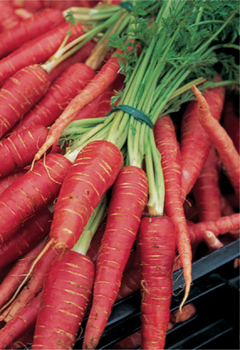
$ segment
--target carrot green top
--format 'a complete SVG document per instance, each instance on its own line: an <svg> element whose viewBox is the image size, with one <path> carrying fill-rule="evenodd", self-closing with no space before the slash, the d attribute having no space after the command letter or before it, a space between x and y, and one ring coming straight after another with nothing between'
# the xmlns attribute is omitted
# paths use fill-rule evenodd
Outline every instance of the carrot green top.
<svg viewBox="0 0 240 350"><path fill-rule="evenodd" d="M216 73L216 66L223 79L222 84L237 84L238 67L232 56L227 55L226 48L239 49L235 43L239 26L238 20L239 6L238 2L186 0L158 1L158 13L150 17L151 11L146 14L143 4L153 7L156 1L134 2L130 23L125 31L120 35L116 34L109 37L112 47L120 49L123 53L124 60L120 60L121 72L126 76L124 89L119 96L119 105L129 106L144 113L154 124L159 116L177 111L183 103L193 98L191 84L201 85L201 89L215 86L213 79ZM105 139L117 145L125 153L125 163L142 167L145 161L149 184L149 201L148 206L152 211L154 215L162 215L164 206L164 183L161 166L160 155L156 148L152 128L147 122L141 121L122 109L114 109L110 115L100 119L90 119L71 122L63 132L61 142L72 140L72 144L67 150L67 156L74 158L76 153L89 142L98 139ZM129 39L132 43L132 49L129 51ZM140 2L143 8L136 8ZM139 45L142 49L139 55Z"/></svg>

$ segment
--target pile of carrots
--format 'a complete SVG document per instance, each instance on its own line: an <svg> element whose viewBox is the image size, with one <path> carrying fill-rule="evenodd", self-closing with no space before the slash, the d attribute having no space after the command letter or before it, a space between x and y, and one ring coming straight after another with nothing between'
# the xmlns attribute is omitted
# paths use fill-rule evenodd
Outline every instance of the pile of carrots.
<svg viewBox="0 0 240 350"><path fill-rule="evenodd" d="M29 1L8 0L0 2L0 261L0 349L15 349L30 345L32 349L72 349L80 332L83 318L89 316L84 332L83 349L97 349L99 341L108 321L114 302L140 289L141 293L141 331L114 345L116 349L129 348L164 349L167 331L177 323L192 317L196 310L193 304L187 302L191 287L191 265L193 261L239 238L240 223L239 204L240 189L239 86L232 76L227 78L219 71L208 79L192 75L195 68L183 70L182 76L190 77L185 86L180 84L172 91L167 83L175 80L175 61L160 83L154 76L150 83L143 80L135 90L130 86L141 73L141 63L150 58L147 49L158 45L157 41L150 44L131 36L133 15L139 16L141 24L147 18L150 30L154 31L163 16L167 18L169 2L142 1L147 5L136 14L131 2L114 0L80 0L70 1L33 0ZM182 303L174 314L170 313L173 281L172 277L175 270L184 275ZM79 13L97 13L107 15L100 24L91 22L81 23L73 16L79 7ZM158 93L164 84L166 97L162 102L151 95L154 114L144 99L156 82L157 89L149 92ZM111 45L111 35L122 35L126 44L121 47ZM183 18L182 23L192 16L192 11L186 12L179 1L176 10ZM171 110L171 101L181 95L179 111ZM156 71L162 72L167 61L157 61ZM107 16L113 10L119 19L113 24ZM201 4L194 0L197 8L202 15ZM170 45L162 44L167 56ZM234 50L239 48L236 43L230 43ZM239 261L235 260L233 268L238 268ZM225 20L231 22L232 14Z"/></svg>

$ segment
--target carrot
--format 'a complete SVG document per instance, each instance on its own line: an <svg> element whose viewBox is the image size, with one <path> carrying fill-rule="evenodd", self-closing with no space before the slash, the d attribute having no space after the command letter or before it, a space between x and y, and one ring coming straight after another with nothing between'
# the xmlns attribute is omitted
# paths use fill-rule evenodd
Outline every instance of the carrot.
<svg viewBox="0 0 240 350"><path fill-rule="evenodd" d="M0 268L10 263L18 258L22 255L26 253L37 241L43 237L49 232L52 220L52 213L46 207L44 209L26 221L25 225L18 230L15 235L6 240L0 248Z"/></svg>
<svg viewBox="0 0 240 350"><path fill-rule="evenodd" d="M235 147L240 154L240 133L239 112L239 96L237 95L233 95L227 94L225 104L223 109L222 124L224 128L227 132L228 134L231 138Z"/></svg>
<svg viewBox="0 0 240 350"><path fill-rule="evenodd" d="M60 75L66 69L72 65L78 62L85 62L86 60L90 55L92 51L96 44L92 39L91 41L87 42L81 49L77 50L77 52L64 60L60 63L54 68L52 69L48 75L50 82L53 83Z"/></svg>
<svg viewBox="0 0 240 350"><path fill-rule="evenodd" d="M0 349L9 349L10 345L20 338L24 333L30 329L35 326L37 315L40 305L40 294L35 298L13 319L3 327L0 331Z"/></svg>
<svg viewBox="0 0 240 350"><path fill-rule="evenodd" d="M116 92L121 91L121 90L123 86L123 76L119 75L113 83L100 95L94 100L84 107L76 116L73 120L80 120L88 118L97 118L106 116L108 112L112 109L111 100L112 97L116 95Z"/></svg>
<svg viewBox="0 0 240 350"><path fill-rule="evenodd" d="M6 310L4 314L4 318L5 322L9 322L13 318L41 291L43 284L44 279L47 272L52 261L58 258L59 252L52 247L48 249L37 263L30 279L15 299L15 295L20 291L17 289L12 297L13 301L10 305ZM7 304L3 307L6 308Z"/></svg>
<svg viewBox="0 0 240 350"><path fill-rule="evenodd" d="M171 322L174 324L181 322L184 322L189 319L193 317L197 312L197 310L194 304L193 303L189 303L189 304L184 305L182 310L181 313L179 309L171 313L170 318Z"/></svg>
<svg viewBox="0 0 240 350"><path fill-rule="evenodd" d="M183 272L185 281L185 292L183 300L180 306L181 309L189 293L192 280L191 274L192 258L192 254L188 229L183 207L181 187L181 161L180 150L176 135L175 128L170 116L167 115L157 119L154 128L154 136L157 148L161 156L161 161L165 187L165 196L164 209L166 213L173 221L176 227L177 241L177 246L183 268Z"/></svg>
<svg viewBox="0 0 240 350"><path fill-rule="evenodd" d="M206 244L208 248L209 252L215 251L217 249L221 248L224 244L216 237L214 233L210 231L206 231L204 237L204 241Z"/></svg>
<svg viewBox="0 0 240 350"><path fill-rule="evenodd" d="M72 99L88 84L90 80L94 77L95 73L91 68L87 66L83 63L75 63L66 69L60 76L51 86L48 91L42 99L35 106L30 112L26 114L19 124L14 127L11 132L19 132L27 128L40 124L46 127L50 126L57 118ZM36 149L35 153L38 151Z"/></svg>
<svg viewBox="0 0 240 350"><path fill-rule="evenodd" d="M141 344L141 332L140 330L136 332L118 342L112 345L112 348L115 349L135 349L140 348Z"/></svg>
<svg viewBox="0 0 240 350"><path fill-rule="evenodd" d="M207 157L211 142L210 138L201 125L198 119L198 112L197 114L198 106L197 101L191 101L184 112L181 127L181 136L180 147L181 151L182 181L182 194L183 200L191 190L199 175L205 161ZM220 87L209 89L204 92L204 95L210 106L211 112L216 119L219 120L222 112L225 96L225 90L224 86L220 86ZM218 75L214 81L220 81L221 79Z"/></svg>
<svg viewBox="0 0 240 350"><path fill-rule="evenodd" d="M92 212L97 206L101 198L106 191L114 182L121 168L123 161L122 155L118 148L113 144L107 141L94 141L85 146L79 153L75 161L68 170L66 178L62 185L54 211L53 221L49 235L56 248L60 250L71 249L78 240Z"/></svg>
<svg viewBox="0 0 240 350"><path fill-rule="evenodd" d="M116 78L120 67L118 57L111 56L111 57L98 73L82 91L73 99L71 101L63 112L51 127L46 141L44 144L36 154L35 156L35 160L40 159L43 154L47 151L49 147L57 141L65 127L72 121L80 110L85 106L96 98L111 85ZM121 50L116 50L119 52Z"/></svg>
<svg viewBox="0 0 240 350"><path fill-rule="evenodd" d="M188 225L188 229L190 234L191 240L191 242L195 242L199 243L203 241L204 240L204 236L207 230L208 231L213 232L215 236L222 235L230 231L231 230L235 230L240 228L240 215L239 213L228 216L220 217L219 219L211 221L206 221Z"/></svg>
<svg viewBox="0 0 240 350"><path fill-rule="evenodd" d="M119 300L131 294L135 291L140 288L140 260L138 256L136 251L132 251L131 253L134 257L133 256L133 261L131 261L131 266L127 269L126 267L123 273L122 279L117 298L117 300Z"/></svg>
<svg viewBox="0 0 240 350"><path fill-rule="evenodd" d="M23 0L11 0L14 8L24 8L28 10L33 13L35 13L43 8L44 5L44 1L40 0L33 0L29 1Z"/></svg>
<svg viewBox="0 0 240 350"><path fill-rule="evenodd" d="M218 152L219 156L223 163L225 170L230 181L232 185L239 202L240 196L240 156L233 143L233 142L225 130L220 124L212 115L207 101L202 95L200 91L193 85L192 87L195 95L197 98L199 107L198 110L198 117L201 124L205 131L206 131L213 142Z"/></svg>
<svg viewBox="0 0 240 350"><path fill-rule="evenodd" d="M101 240L103 236L105 230L106 224L105 219L99 226L91 241L89 248L87 251L86 255L90 258L94 265L96 265L96 263L100 246Z"/></svg>
<svg viewBox="0 0 240 350"><path fill-rule="evenodd" d="M141 349L164 349L167 329L170 318L170 307L172 295L172 280L173 264L175 255L176 241L176 237L175 226L171 218L164 216L161 217L142 218L137 239L137 247L141 261L141 297L142 301L141 306L141 332L142 338Z"/></svg>
<svg viewBox="0 0 240 350"><path fill-rule="evenodd" d="M29 171L18 179L1 194L0 201L0 232L1 245L16 232L27 219L36 213L39 212L50 204L58 195L62 183L71 162L63 156L59 154L49 154L48 156L36 164L33 170Z"/></svg>
<svg viewBox="0 0 240 350"><path fill-rule="evenodd" d="M105 327L113 305L117 297L121 281L122 274L130 254L137 232L139 226L142 213L147 203L148 187L147 178L145 173L142 169L132 166L125 166L120 172L113 186L108 212L106 228L101 243L96 265L96 274L94 282L93 299L92 304L85 331L83 347L87 349L91 349L96 348L102 333Z"/></svg>
<svg viewBox="0 0 240 350"><path fill-rule="evenodd" d="M91 295L94 276L94 266L89 258L77 252L70 250L64 254L51 265L46 276L43 288L41 300L41 307L38 313L32 349L54 349L58 348L65 349L72 349L76 340L78 331L85 313Z"/></svg>
<svg viewBox="0 0 240 350"><path fill-rule="evenodd" d="M38 125L36 126L30 127L18 133L11 135L0 143L0 178L8 175L15 171L19 168L23 168L31 163L36 152L41 146L44 142L47 136L47 129L42 125Z"/></svg>
<svg viewBox="0 0 240 350"><path fill-rule="evenodd" d="M33 39L59 25L65 21L64 17L61 11L57 9L53 8L54 9L46 9L42 11L37 13L31 17L21 21L18 25L11 28L0 33L0 58L4 57L19 47L26 42Z"/></svg>
<svg viewBox="0 0 240 350"><path fill-rule="evenodd" d="M28 18L31 18L34 14L32 13L28 10L21 8L17 9L14 10L14 11L17 16L22 20L24 20Z"/></svg>
<svg viewBox="0 0 240 350"><path fill-rule="evenodd" d="M0 308L8 301L20 284L24 278L33 261L43 248L45 243L45 239L41 239L34 247L24 254L18 259L17 259L15 263L3 280L3 281L0 285Z"/></svg>
<svg viewBox="0 0 240 350"><path fill-rule="evenodd" d="M20 23L20 18L15 14L14 9L11 5L11 4L6 1L1 1L0 6L0 32L12 28Z"/></svg>
<svg viewBox="0 0 240 350"><path fill-rule="evenodd" d="M3 178L0 178L0 197L1 195L5 189L9 187L12 183L28 171L25 169L20 169Z"/></svg>
<svg viewBox="0 0 240 350"><path fill-rule="evenodd" d="M49 82L46 73L37 65L33 65L24 68L15 73L3 86L0 91L0 101L1 105L0 116L0 138L2 138L40 99L46 92L49 87Z"/></svg>
<svg viewBox="0 0 240 350"><path fill-rule="evenodd" d="M198 178L193 187L193 194L195 199L196 205L198 209L199 221L206 221L218 219L221 215L221 193L219 185L219 173L217 163L218 158L216 152L214 144L212 144L210 148L208 156L205 162Z"/></svg>
<svg viewBox="0 0 240 350"><path fill-rule="evenodd" d="M0 60L0 84L1 84L19 70L27 66L44 62L49 58L56 52L66 35L70 28L71 24L67 22L65 22L37 37L25 43L8 55ZM84 33L80 24L76 24L71 28L72 33L70 36L68 41L71 41Z"/></svg>

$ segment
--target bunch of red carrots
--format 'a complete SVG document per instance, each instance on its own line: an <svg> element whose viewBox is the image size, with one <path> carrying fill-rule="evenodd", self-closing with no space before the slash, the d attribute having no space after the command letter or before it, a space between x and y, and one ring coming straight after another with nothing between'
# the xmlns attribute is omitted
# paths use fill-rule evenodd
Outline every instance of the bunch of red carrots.
<svg viewBox="0 0 240 350"><path fill-rule="evenodd" d="M84 349L96 349L107 322L114 302L137 289L141 289L141 348L146 349L164 349L167 331L173 319L170 310L174 270L181 268L185 279L184 293L177 318L184 319L184 312L191 288L191 265L205 245L204 255L238 238L240 225L239 204L240 153L237 96L237 63L234 54L228 56L225 49L240 50L236 40L238 4L233 3L189 1L98 2L92 1L9 1L3 4L12 15L12 22L1 19L0 100L0 159L0 268L1 273L0 296L0 348L12 349L31 344L33 349L71 349L75 344L83 318L88 316L83 345Z"/></svg>

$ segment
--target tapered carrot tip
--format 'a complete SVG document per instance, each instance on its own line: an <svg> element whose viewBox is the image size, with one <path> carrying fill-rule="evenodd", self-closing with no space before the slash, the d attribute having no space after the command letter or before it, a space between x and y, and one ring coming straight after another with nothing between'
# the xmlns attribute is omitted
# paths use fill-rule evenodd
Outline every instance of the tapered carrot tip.
<svg viewBox="0 0 240 350"><path fill-rule="evenodd" d="M180 313L182 310L183 306L185 303L188 297L190 290L191 282L187 283L186 282L185 289L185 293L182 301L179 307Z"/></svg>
<svg viewBox="0 0 240 350"><path fill-rule="evenodd" d="M205 109L209 110L209 106L208 106L207 102L204 97L200 91L196 86L197 85L192 85L192 89L194 93L196 98L197 98L199 104L199 108L204 109Z"/></svg>

